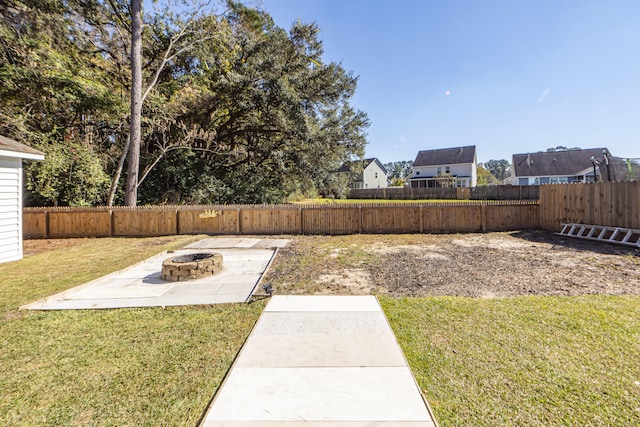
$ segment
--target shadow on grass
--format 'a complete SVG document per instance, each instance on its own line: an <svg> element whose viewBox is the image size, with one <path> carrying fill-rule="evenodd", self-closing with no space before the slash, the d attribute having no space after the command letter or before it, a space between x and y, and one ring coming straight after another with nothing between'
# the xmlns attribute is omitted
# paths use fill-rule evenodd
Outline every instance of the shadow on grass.
<svg viewBox="0 0 640 427"><path fill-rule="evenodd" d="M626 246L609 243L585 240L563 236L547 231L535 229L527 229L509 233L511 236L532 242L539 243L546 243L572 250L579 251L597 252L602 254L617 255L631 255L640 256L640 249Z"/></svg>

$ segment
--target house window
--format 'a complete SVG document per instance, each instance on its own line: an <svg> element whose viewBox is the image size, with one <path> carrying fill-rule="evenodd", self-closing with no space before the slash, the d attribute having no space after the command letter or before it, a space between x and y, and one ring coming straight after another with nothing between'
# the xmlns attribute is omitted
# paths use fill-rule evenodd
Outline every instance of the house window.
<svg viewBox="0 0 640 427"><path fill-rule="evenodd" d="M420 171L416 171L415 175L416 173L416 175L420 175Z"/></svg>
<svg viewBox="0 0 640 427"><path fill-rule="evenodd" d="M445 172L446 174L450 174L450 166L445 166Z"/></svg>
<svg viewBox="0 0 640 427"><path fill-rule="evenodd" d="M442 168L443 167L439 166L437 168L437 174L440 175L442 174Z"/></svg>

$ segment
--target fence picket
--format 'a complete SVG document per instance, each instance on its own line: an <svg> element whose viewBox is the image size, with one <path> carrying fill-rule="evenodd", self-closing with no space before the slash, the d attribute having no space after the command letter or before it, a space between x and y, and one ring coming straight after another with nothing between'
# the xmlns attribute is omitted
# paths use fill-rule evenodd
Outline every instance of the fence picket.
<svg viewBox="0 0 640 427"><path fill-rule="evenodd" d="M416 202L340 204L320 205L227 205L112 207L78 208L23 208L23 234L25 238L128 236L153 236L175 234L317 234L454 232L502 231L536 227L559 232L561 223L593 223L597 225L640 229L640 182L605 182L607 183L541 185L539 189L539 200L456 200L437 202ZM526 186L517 190L528 197ZM408 189L412 191L426 189Z"/></svg>

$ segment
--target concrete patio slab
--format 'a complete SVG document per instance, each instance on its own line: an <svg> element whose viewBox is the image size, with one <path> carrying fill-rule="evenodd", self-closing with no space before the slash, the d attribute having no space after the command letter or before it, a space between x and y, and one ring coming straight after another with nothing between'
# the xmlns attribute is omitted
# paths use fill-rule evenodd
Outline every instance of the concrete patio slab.
<svg viewBox="0 0 640 427"><path fill-rule="evenodd" d="M435 427L436 425L415 381L392 331L375 297L369 296L274 296L270 300L213 401L201 426L207 427L272 426L344 426L351 427L376 426Z"/></svg>
<svg viewBox="0 0 640 427"><path fill-rule="evenodd" d="M287 246L290 240L286 239L253 238L252 238L246 237L210 237L191 244L186 247L187 249L228 248L243 248L270 249L281 248Z"/></svg>
<svg viewBox="0 0 640 427"><path fill-rule="evenodd" d="M245 302L251 295L274 255L275 249L191 249L177 250L170 253L164 252L130 267L60 293L21 307L21 309L44 310L115 308L161 306L216 304L222 303ZM168 282L161 279L162 261L172 256L189 254L197 252L217 252L223 255L223 271L213 276L187 282Z"/></svg>
<svg viewBox="0 0 640 427"><path fill-rule="evenodd" d="M375 298L364 298L360 296L315 296L311 298L301 295L285 295L271 300L265 311L300 311L304 312L319 311L329 312L336 311L358 312L361 311L380 311L379 304Z"/></svg>

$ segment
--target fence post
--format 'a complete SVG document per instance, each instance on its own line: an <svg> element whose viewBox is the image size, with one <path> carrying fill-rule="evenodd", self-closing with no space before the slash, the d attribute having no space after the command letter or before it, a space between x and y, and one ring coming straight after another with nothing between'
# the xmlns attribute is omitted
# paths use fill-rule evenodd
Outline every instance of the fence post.
<svg viewBox="0 0 640 427"><path fill-rule="evenodd" d="M180 235L180 209L178 208L176 208L176 220L175 229L176 235Z"/></svg>
<svg viewBox="0 0 640 427"><path fill-rule="evenodd" d="M44 212L44 237L46 240L49 236L49 213L46 209Z"/></svg>
<svg viewBox="0 0 640 427"><path fill-rule="evenodd" d="M423 214L423 206L421 205L419 205L419 227L420 233L424 233Z"/></svg>
<svg viewBox="0 0 640 427"><path fill-rule="evenodd" d="M483 204L481 206L481 230L482 232L486 232L487 230L486 211L486 206L487 205Z"/></svg>
<svg viewBox="0 0 640 427"><path fill-rule="evenodd" d="M303 227L303 216L302 207L300 207L298 208L299 214L299 234L302 235L303 233L304 228Z"/></svg>
<svg viewBox="0 0 640 427"><path fill-rule="evenodd" d="M238 234L242 234L241 219L241 210L239 207L237 210L237 232Z"/></svg>
<svg viewBox="0 0 640 427"><path fill-rule="evenodd" d="M113 209L109 209L109 220L110 226L109 237L114 237L114 229L115 225L114 224L113 213Z"/></svg>
<svg viewBox="0 0 640 427"><path fill-rule="evenodd" d="M363 219L362 206L359 206L359 233L362 234L363 230Z"/></svg>

